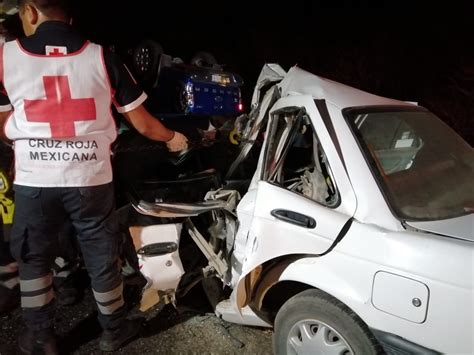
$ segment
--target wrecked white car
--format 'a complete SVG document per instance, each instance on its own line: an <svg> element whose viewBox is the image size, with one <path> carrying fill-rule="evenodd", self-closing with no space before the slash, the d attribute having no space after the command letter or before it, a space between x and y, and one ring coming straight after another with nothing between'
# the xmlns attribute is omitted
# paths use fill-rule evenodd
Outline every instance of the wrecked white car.
<svg viewBox="0 0 474 355"><path fill-rule="evenodd" d="M274 327L274 350L276 354L373 354L383 351L390 353L473 353L473 349L474 155L472 148L431 113L422 107L374 95L316 76L296 67L287 73L277 65L265 65L256 86L251 113L237 121L242 134L241 153L224 180L204 190L200 201L170 201L148 194L135 199L134 207L144 219L129 228L139 255L140 269L149 282L143 297L142 310L160 301L173 301L201 280L210 298L214 297L215 313L227 321L249 325ZM264 138L259 160L251 182L232 180L233 174L257 140ZM203 189L201 181L216 181L212 170L186 180L170 183L170 189ZM195 255L185 251L191 244Z"/></svg>

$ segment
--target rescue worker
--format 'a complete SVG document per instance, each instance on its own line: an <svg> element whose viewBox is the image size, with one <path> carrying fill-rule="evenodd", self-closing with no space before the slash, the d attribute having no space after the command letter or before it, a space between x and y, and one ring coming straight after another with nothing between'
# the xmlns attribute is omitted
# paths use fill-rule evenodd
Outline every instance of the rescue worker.
<svg viewBox="0 0 474 355"><path fill-rule="evenodd" d="M0 210L1 214L0 221L0 314L8 312L16 307L19 303L20 298L18 272L17 264L11 256L9 250L9 243L11 227L13 220L14 207L13 198L11 191L11 183L8 177L12 159L11 148L0 142Z"/></svg>
<svg viewBox="0 0 474 355"><path fill-rule="evenodd" d="M65 221L69 219L74 227L97 305L99 321L104 330L99 343L101 351L114 351L138 334L140 326L139 320L127 320L122 291L123 287L118 262L120 240L114 202L110 156L110 145L116 137L116 130L110 108L112 102L138 132L153 140L166 142L167 149L173 152L187 149L187 139L182 134L168 129L148 113L142 105L146 97L119 59L101 47L82 38L69 24L71 20L67 0L18 0L20 17L26 37L14 42L5 43L0 50L0 77L4 89L0 99L0 124L4 129L6 137L14 142L15 164L15 211L11 240L11 251L19 266L21 303L26 330L20 334L19 347L23 353L42 352L48 354L57 354L53 328L54 320L54 294L52 288L51 266L56 254L57 236Z"/></svg>
<svg viewBox="0 0 474 355"><path fill-rule="evenodd" d="M18 271L17 264L11 256L9 248L9 242L14 210L14 198L12 187L13 150L11 146L6 144L0 144L0 207L2 228L0 228L0 314L10 312L20 304L20 297ZM54 261L52 271L56 302L60 305L67 306L76 303L79 299L82 291L77 284L77 277L79 268L78 259L77 243L72 238L74 230L70 223L65 223L62 233L58 236L60 246L59 254ZM0 44L16 40L24 34L19 17L13 15L18 13L18 9L10 9L11 14L0 25Z"/></svg>
<svg viewBox="0 0 474 355"><path fill-rule="evenodd" d="M13 152L10 146L0 142L0 210L1 214L0 221L0 314L8 312L15 308L20 302L19 281L17 264L11 256L9 249L9 240L11 228L13 220L14 206L13 196L10 175L13 158ZM10 30L12 22L10 15L0 26L0 43L3 44L8 40L12 40L14 35Z"/></svg>

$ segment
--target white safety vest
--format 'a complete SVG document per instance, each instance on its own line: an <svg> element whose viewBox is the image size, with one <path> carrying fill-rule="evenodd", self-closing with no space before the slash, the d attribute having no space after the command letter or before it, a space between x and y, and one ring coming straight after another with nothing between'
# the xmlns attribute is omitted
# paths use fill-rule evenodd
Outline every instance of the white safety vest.
<svg viewBox="0 0 474 355"><path fill-rule="evenodd" d="M18 41L5 43L3 51L3 84L14 110L5 126L5 132L8 138L14 141L15 161L15 184L42 187L63 187L94 186L108 183L112 181L110 146L117 134L111 111L112 91L105 65L101 46L87 42L80 51L64 55L65 47L46 48L48 55L39 55L30 53L23 49Z"/></svg>

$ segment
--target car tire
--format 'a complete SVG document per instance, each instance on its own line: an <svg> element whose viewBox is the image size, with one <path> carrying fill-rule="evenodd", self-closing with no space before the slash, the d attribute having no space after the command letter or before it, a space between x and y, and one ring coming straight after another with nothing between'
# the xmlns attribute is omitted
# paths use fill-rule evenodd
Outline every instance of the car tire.
<svg viewBox="0 0 474 355"><path fill-rule="evenodd" d="M190 62L190 64L198 67L211 67L217 64L217 61L214 55L208 52L202 51L200 51L193 56Z"/></svg>
<svg viewBox="0 0 474 355"><path fill-rule="evenodd" d="M134 50L133 59L134 70L137 75L140 82L146 86L153 86L157 80L158 70L161 55L163 54L163 50L161 45L157 42L153 40L142 40Z"/></svg>
<svg viewBox="0 0 474 355"><path fill-rule="evenodd" d="M276 317L273 341L274 354L278 355L301 354L318 354L336 350L341 354L362 354L366 355L377 354L381 352L380 346L368 328L358 316L342 303L320 290L311 289L302 292L291 298L282 306Z"/></svg>

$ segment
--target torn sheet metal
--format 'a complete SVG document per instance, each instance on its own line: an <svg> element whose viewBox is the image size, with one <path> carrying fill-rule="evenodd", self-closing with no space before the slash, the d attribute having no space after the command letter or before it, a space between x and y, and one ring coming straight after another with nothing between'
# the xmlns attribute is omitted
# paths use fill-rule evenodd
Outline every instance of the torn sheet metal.
<svg viewBox="0 0 474 355"><path fill-rule="evenodd" d="M252 109L248 116L244 115L238 118L242 121L244 116L246 116L245 121L241 123L240 133L242 137L241 141L242 141L239 154L230 167L224 179L229 180L238 167L246 158L253 147L259 135L267 125L269 115L269 111L272 106L280 97L277 85L275 85L267 91L261 103Z"/></svg>
<svg viewBox="0 0 474 355"><path fill-rule="evenodd" d="M219 190L208 192L204 199L209 200L219 200L226 201L227 207L222 210L216 210L212 212L214 223L207 229L213 240L213 245L217 245L216 241L219 239L225 242L225 249L224 253L227 260L229 260L233 251L235 238L237 232L238 224L236 209L238 204L241 199L240 194L234 190Z"/></svg>
<svg viewBox="0 0 474 355"><path fill-rule="evenodd" d="M140 270L148 281L147 288L169 292L170 291L174 293L180 281L181 277L184 273L184 269L179 256L179 251L177 250L169 254L154 256L149 256L139 255L139 264ZM136 251L148 245L156 243L175 243L179 245L180 236L182 228L182 224L161 224L163 225L140 226L132 226L129 228Z"/></svg>
<svg viewBox="0 0 474 355"><path fill-rule="evenodd" d="M185 226L188 233L204 255L205 255L209 262L209 265L215 270L219 277L223 279L227 273L228 268L228 264L222 256L222 252L220 251L216 254L213 247L204 237L198 230L189 218L185 222Z"/></svg>
<svg viewBox="0 0 474 355"><path fill-rule="evenodd" d="M239 192L234 190L229 190L219 189L215 191L209 191L206 195L204 199L207 202L215 202L219 201L224 204L223 209L235 215L235 212L237 205L241 198Z"/></svg>
<svg viewBox="0 0 474 355"><path fill-rule="evenodd" d="M141 200L138 204L133 204L134 209L138 212L142 214L157 217L175 218L180 217L189 217L196 216L209 211L221 209L225 209L227 205L225 201L218 200L214 201L207 201L196 203L152 203Z"/></svg>
<svg viewBox="0 0 474 355"><path fill-rule="evenodd" d="M258 106L262 92L261 93L262 88L267 87L272 83L276 83L281 81L285 77L286 71L278 64L270 63L264 65L261 71L257 80L252 99L251 104L252 108Z"/></svg>
<svg viewBox="0 0 474 355"><path fill-rule="evenodd" d="M286 76L286 71L277 64L265 64L261 71L255 87L252 100L250 113L239 116L236 120L235 125L236 130L240 133L242 142L240 152L238 156L230 167L224 179L229 180L237 168L246 158L263 128L265 127L268 120L269 110L272 106L280 97L280 92L277 84ZM267 90L262 91L263 87Z"/></svg>

